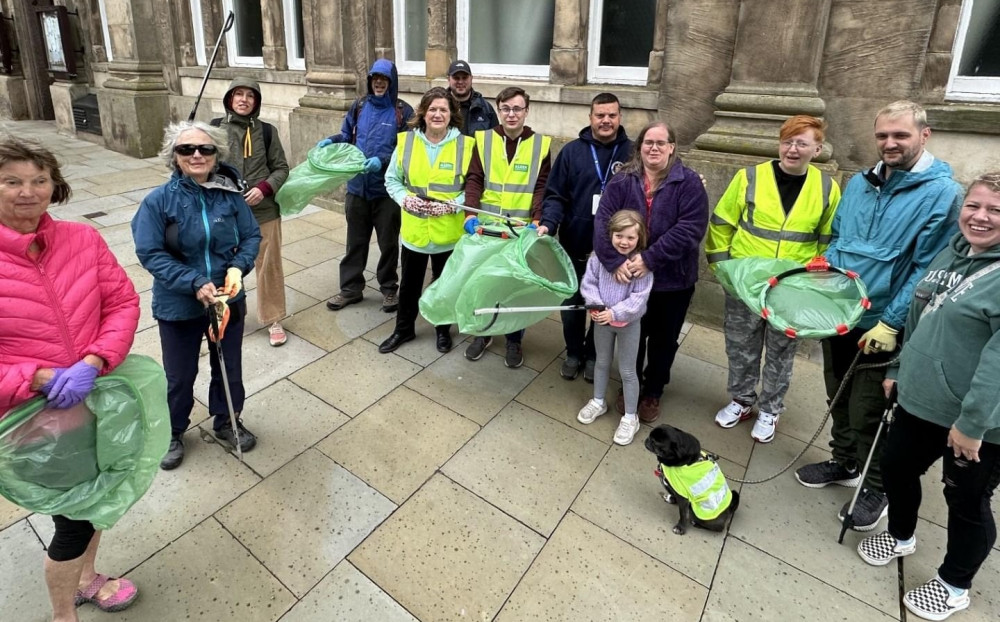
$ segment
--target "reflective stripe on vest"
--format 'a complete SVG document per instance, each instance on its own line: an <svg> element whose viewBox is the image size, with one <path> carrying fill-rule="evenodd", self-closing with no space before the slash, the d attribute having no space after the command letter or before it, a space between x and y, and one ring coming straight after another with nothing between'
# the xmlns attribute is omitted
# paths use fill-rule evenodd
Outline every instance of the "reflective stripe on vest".
<svg viewBox="0 0 1000 622"><path fill-rule="evenodd" d="M737 225L752 236L771 241L779 242L786 241L802 243L815 243L824 244L829 243L831 235L821 235L815 232L799 232L782 230L778 231L760 228L754 225L754 217L757 180L756 167L749 167L744 170L747 178L747 185L745 199L747 209ZM823 213L829 208L829 200L832 187L832 178L825 173L821 173ZM729 225L713 214L711 222L715 224Z"/></svg>
<svg viewBox="0 0 1000 622"><path fill-rule="evenodd" d="M506 140L501 140L494 130L476 132L476 140L484 170L484 183L483 192L480 202L480 209L498 214L526 219L530 219L533 194L538 177L542 160L549 152L551 140L548 136L534 134L520 144L527 149L518 148L512 161L507 163Z"/></svg>
<svg viewBox="0 0 1000 622"><path fill-rule="evenodd" d="M668 467L661 464L661 473L675 491L689 500L696 516L704 520L710 520L720 515L729 505L731 498L731 490L718 465L712 460L704 457L702 460L690 465L675 467Z"/></svg>
<svg viewBox="0 0 1000 622"><path fill-rule="evenodd" d="M442 146L432 167L424 145L413 132L399 133L398 142L404 146L399 156L399 163L403 170L404 184L408 191L414 194L427 196L433 199L449 201L456 199L463 189L473 150L473 139L460 135ZM448 214L440 216L418 216L401 209L400 238L413 247L422 248L429 245L446 246L456 243L463 233L464 213Z"/></svg>
<svg viewBox="0 0 1000 622"><path fill-rule="evenodd" d="M410 175L406 175L406 188L417 195L428 195L433 192L444 193L452 193L456 195L461 192L464 186L464 175L467 170L467 166L463 169L458 164L465 161L466 142L460 136L454 141L456 150L454 159L449 158L445 161L454 164L454 174L452 183L429 183L425 186L410 185ZM416 138L412 131L401 134L404 144L401 163L404 172L410 173L411 169L413 149ZM441 149L436 164L440 162L450 144Z"/></svg>

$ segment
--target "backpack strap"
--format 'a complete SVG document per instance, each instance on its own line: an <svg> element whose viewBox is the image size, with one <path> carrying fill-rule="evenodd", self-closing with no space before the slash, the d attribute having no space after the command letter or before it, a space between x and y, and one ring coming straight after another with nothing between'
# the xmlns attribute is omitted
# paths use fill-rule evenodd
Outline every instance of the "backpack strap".
<svg viewBox="0 0 1000 622"><path fill-rule="evenodd" d="M210 120L209 125L213 126L214 127L220 127L223 120L223 117L218 117Z"/></svg>

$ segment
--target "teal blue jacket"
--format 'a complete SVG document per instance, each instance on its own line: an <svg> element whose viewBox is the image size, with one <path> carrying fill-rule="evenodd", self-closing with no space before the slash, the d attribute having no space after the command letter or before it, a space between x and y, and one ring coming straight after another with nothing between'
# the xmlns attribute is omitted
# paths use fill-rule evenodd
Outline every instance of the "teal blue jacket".
<svg viewBox="0 0 1000 622"><path fill-rule="evenodd" d="M945 246L957 229L956 219L962 196L962 188L953 180L951 167L925 151L911 171L895 171L887 180L881 181L882 162L868 172L856 174L847 184L833 222L831 243L825 254L831 265L858 273L867 287L871 306L857 326L864 329L873 327L879 320L896 329L903 329L914 288L931 261Z"/></svg>

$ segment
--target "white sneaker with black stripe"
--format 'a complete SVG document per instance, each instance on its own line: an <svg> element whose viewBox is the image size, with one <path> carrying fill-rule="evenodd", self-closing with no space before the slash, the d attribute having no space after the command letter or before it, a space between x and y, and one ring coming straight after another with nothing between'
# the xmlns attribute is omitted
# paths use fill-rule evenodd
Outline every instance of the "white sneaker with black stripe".
<svg viewBox="0 0 1000 622"><path fill-rule="evenodd" d="M876 535L867 537L859 542L857 549L859 556L867 563L874 566L883 566L897 558L909 555L915 552L916 544L915 537L909 544L903 544L885 530Z"/></svg>
<svg viewBox="0 0 1000 622"><path fill-rule="evenodd" d="M964 589L961 594L956 596L951 591L937 575L935 577L916 589L908 591L903 598L904 605L913 614L924 619L937 621L944 620L956 612L968 608L970 604L969 591Z"/></svg>

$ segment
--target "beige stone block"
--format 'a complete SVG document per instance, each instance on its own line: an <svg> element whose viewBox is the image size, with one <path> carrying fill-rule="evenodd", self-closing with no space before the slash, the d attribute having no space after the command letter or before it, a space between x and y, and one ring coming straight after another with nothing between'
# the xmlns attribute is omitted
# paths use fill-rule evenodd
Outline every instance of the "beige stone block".
<svg viewBox="0 0 1000 622"><path fill-rule="evenodd" d="M702 619L708 622L727 622L746 619L750 616L757 620L811 620L824 619L888 621L897 618L878 611L857 598L855 594L839 590L828 583L829 573L811 575L735 538L728 538ZM863 562L855 554L855 573L868 574ZM896 575L882 568L882 574Z"/></svg>
<svg viewBox="0 0 1000 622"><path fill-rule="evenodd" d="M306 268L283 257L281 261L283 274L286 278ZM256 269L244 277L243 282L244 288L248 291L257 288L257 277L258 273Z"/></svg>
<svg viewBox="0 0 1000 622"><path fill-rule="evenodd" d="M380 523L397 508L394 504L353 475L318 451L309 450L282 468L248 493L218 513L218 520L232 533L298 597L302 597L367 536Z"/></svg>
<svg viewBox="0 0 1000 622"><path fill-rule="evenodd" d="M292 315L299 312L317 305L319 301L296 290L285 286L285 307L287 315ZM250 334L266 327L259 321L257 309L259 290L255 288L246 293L247 306L248 310L244 325L244 334L250 339ZM261 336L266 338L267 334L265 330Z"/></svg>
<svg viewBox="0 0 1000 622"><path fill-rule="evenodd" d="M138 204L133 204L121 208L117 208L106 212L106 216L98 216L92 219L99 224L106 227L113 226L119 224L129 224L138 210Z"/></svg>
<svg viewBox="0 0 1000 622"><path fill-rule="evenodd" d="M129 578L136 582L141 594L134 604L122 613L114 614L116 620L124 622L170 619L183 620L229 620L235 617L244 622L271 622L295 604L295 597L225 529L214 519L210 518L195 527L130 573ZM81 622L100 622L109 616L95 607L87 606L79 610Z"/></svg>
<svg viewBox="0 0 1000 622"><path fill-rule="evenodd" d="M716 564L727 534L692 528L683 536L673 534L671 530L678 520L677 506L666 503L663 499L664 488L654 473L657 466L657 458L643 446L649 431L645 428L639 432L631 445L624 447L613 445L570 509L576 513L706 587L711 587ZM743 478L745 468L723 459L719 464L727 477ZM740 485L730 481L733 490L740 490Z"/></svg>
<svg viewBox="0 0 1000 622"><path fill-rule="evenodd" d="M43 568L43 560L45 556L42 544L31 528L27 521L19 521L0 531L0 582L4 587L0 592L0 609L5 620L15 620L29 622L46 622L51 619L51 607L45 587ZM50 523L50 517L42 517Z"/></svg>
<svg viewBox="0 0 1000 622"><path fill-rule="evenodd" d="M334 351L355 337L346 333L341 329L330 311L326 308L325 304L318 304L310 308L295 314L283 321L283 326L286 332L290 332L302 338L327 351Z"/></svg>
<svg viewBox="0 0 1000 622"><path fill-rule="evenodd" d="M324 233L331 228L313 223L302 218L283 220L281 225L282 239L283 246Z"/></svg>
<svg viewBox="0 0 1000 622"><path fill-rule="evenodd" d="M411 495L480 430L478 425L441 406L405 387L399 387L319 443L316 447L398 504L403 502Z"/></svg>
<svg viewBox="0 0 1000 622"><path fill-rule="evenodd" d="M334 620L376 620L380 622L419 622L362 573L345 560L336 566L331 572L282 618L282 622L328 622Z"/></svg>
<svg viewBox="0 0 1000 622"><path fill-rule="evenodd" d="M704 327L699 325L692 325L678 352L717 366L727 368L728 362L725 346L725 340L723 331Z"/></svg>
<svg viewBox="0 0 1000 622"><path fill-rule="evenodd" d="M425 622L461 619L492 620L544 544L543 538L523 525L441 475L436 475L402 506L348 557L351 562L417 618Z"/></svg>
<svg viewBox="0 0 1000 622"><path fill-rule="evenodd" d="M308 267L291 275L286 275L285 282L286 286L294 288L318 300L324 300L328 299L340 291L339 280L339 260L331 259ZM289 256L282 257L291 260ZM325 244L332 244L330 241Z"/></svg>
<svg viewBox="0 0 1000 622"><path fill-rule="evenodd" d="M497 622L525 620L538 620L574 622L616 620L655 620L698 621L708 594L708 589L634 548L624 545L612 535L570 512L561 523L497 617Z"/></svg>
<svg viewBox="0 0 1000 622"><path fill-rule="evenodd" d="M621 415L616 412L614 403L620 383L613 380L609 381L606 393L609 411L588 425L580 424L576 418L579 411L594 395L593 385L582 381L582 373L575 381L568 381L560 376L559 372L563 359L556 359L517 396L516 401L529 407L607 444L611 443ZM641 430L638 435L643 435Z"/></svg>
<svg viewBox="0 0 1000 622"><path fill-rule="evenodd" d="M378 353L375 346L363 340L355 340L291 375L291 380L303 388L324 400L352 418L419 371L418 366L393 354L383 355Z"/></svg>
<svg viewBox="0 0 1000 622"><path fill-rule="evenodd" d="M320 236L342 245L346 248L347 238L347 230L345 226L340 228L332 229L329 231L322 234Z"/></svg>
<svg viewBox="0 0 1000 622"><path fill-rule="evenodd" d="M310 267L342 255L346 251L344 246L318 236L313 236L294 242L284 244L282 248L282 256L300 265Z"/></svg>
<svg viewBox="0 0 1000 622"><path fill-rule="evenodd" d="M314 213L301 217L301 219L310 223L318 225L328 229L337 229L346 228L346 220L342 211L336 211L323 209Z"/></svg>
<svg viewBox="0 0 1000 622"><path fill-rule="evenodd" d="M30 515L31 512L12 503L5 498L0 497L0 530L3 530L16 522Z"/></svg>
<svg viewBox="0 0 1000 622"><path fill-rule="evenodd" d="M607 450L607 445L580 432L571 429L522 405L515 403L508 406L445 465L442 471L455 481L545 536L550 535L597 466Z"/></svg>
<svg viewBox="0 0 1000 622"><path fill-rule="evenodd" d="M432 364L444 355L436 350L436 330L419 313L415 323L416 339L399 348L395 354L424 367ZM377 345L381 343L395 331L395 313L386 315L391 320L384 323L364 335L365 339ZM464 349L469 342L469 339L464 339L462 334L456 334L454 327L450 330L453 338L452 350L461 349L464 353ZM366 292L370 292L372 286L377 286L377 281L373 279L369 283L369 288Z"/></svg>
<svg viewBox="0 0 1000 622"><path fill-rule="evenodd" d="M524 365L539 372L543 370L565 350L565 344L562 334L562 328L560 323L546 319L527 328L523 338L522 347L524 358ZM493 342L489 350L502 357L506 352L506 338L502 335L493 336Z"/></svg>
<svg viewBox="0 0 1000 622"><path fill-rule="evenodd" d="M478 361L472 362L466 359L462 348L456 348L406 382L406 386L482 425L486 423L530 383L537 373L525 367L514 369L506 368L501 357L488 352Z"/></svg>

